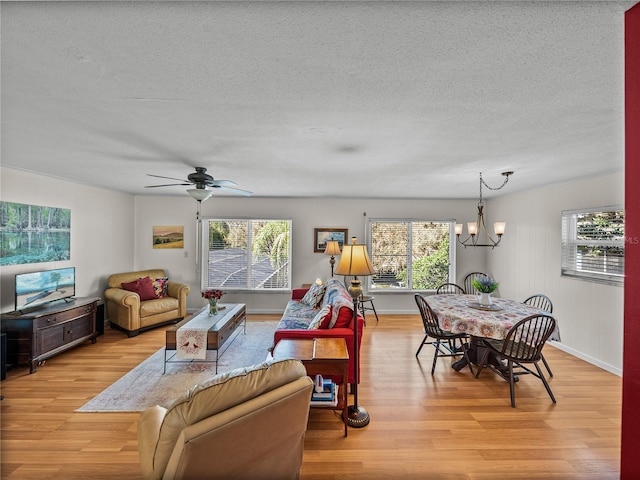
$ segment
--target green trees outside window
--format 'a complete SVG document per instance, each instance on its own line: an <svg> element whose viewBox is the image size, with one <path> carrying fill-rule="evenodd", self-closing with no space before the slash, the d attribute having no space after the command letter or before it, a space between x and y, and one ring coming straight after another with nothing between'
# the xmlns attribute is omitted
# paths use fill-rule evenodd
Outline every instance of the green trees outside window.
<svg viewBox="0 0 640 480"><path fill-rule="evenodd" d="M376 273L371 280L371 290L434 290L443 283L447 283L454 276L453 253L450 242L453 223L448 221L414 220L371 220L369 226L371 253L371 259Z"/></svg>

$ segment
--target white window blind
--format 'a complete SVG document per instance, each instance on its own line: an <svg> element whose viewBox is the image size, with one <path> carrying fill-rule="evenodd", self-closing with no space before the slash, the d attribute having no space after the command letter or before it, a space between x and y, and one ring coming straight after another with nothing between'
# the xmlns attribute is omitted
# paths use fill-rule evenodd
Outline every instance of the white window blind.
<svg viewBox="0 0 640 480"><path fill-rule="evenodd" d="M290 245L291 221L278 219L217 219L207 218L203 222L202 288L219 288L227 291L234 290L290 290L291 249Z"/></svg>
<svg viewBox="0 0 640 480"><path fill-rule="evenodd" d="M620 206L595 209L562 211L562 237L561 274L565 276L574 277L597 282L622 285L624 281L624 209Z"/></svg>
<svg viewBox="0 0 640 480"><path fill-rule="evenodd" d="M450 244L454 226L454 221L411 220L405 219L369 219L368 234L371 259L376 274L369 278L370 290L384 291L413 290L421 291L434 290L440 285L455 277L455 250Z"/></svg>

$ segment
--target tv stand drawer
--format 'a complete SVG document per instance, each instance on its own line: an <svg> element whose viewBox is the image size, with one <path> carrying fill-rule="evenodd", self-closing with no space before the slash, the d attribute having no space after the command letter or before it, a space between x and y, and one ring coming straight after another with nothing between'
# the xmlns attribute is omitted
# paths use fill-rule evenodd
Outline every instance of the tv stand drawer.
<svg viewBox="0 0 640 480"><path fill-rule="evenodd" d="M46 328L60 323L90 314L93 309L91 305L86 305L78 307L72 308L68 310L61 311L43 316L36 319L36 329Z"/></svg>

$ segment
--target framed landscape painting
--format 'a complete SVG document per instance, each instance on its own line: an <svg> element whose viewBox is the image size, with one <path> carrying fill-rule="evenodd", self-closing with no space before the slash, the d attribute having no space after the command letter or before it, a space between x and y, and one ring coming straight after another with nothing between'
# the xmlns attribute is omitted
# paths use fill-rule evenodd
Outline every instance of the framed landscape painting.
<svg viewBox="0 0 640 480"><path fill-rule="evenodd" d="M153 249L180 249L184 248L184 226L153 226Z"/></svg>
<svg viewBox="0 0 640 480"><path fill-rule="evenodd" d="M348 229L338 228L314 228L314 253L320 253L325 251L327 241L334 240L339 241L340 248L342 248L348 236Z"/></svg>
<svg viewBox="0 0 640 480"><path fill-rule="evenodd" d="M71 214L70 209L10 202L0 202L0 265L11 265L70 260L70 224Z"/></svg>

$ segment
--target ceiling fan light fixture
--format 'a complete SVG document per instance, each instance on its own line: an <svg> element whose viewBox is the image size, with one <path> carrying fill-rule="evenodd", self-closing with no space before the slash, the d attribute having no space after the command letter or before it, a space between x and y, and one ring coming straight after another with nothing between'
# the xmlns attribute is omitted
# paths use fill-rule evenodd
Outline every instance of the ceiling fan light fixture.
<svg viewBox="0 0 640 480"><path fill-rule="evenodd" d="M196 188L192 189L188 189L187 192L191 197L200 202L205 201L210 198L213 194L214 193L210 190L205 188L199 189L200 188Z"/></svg>

